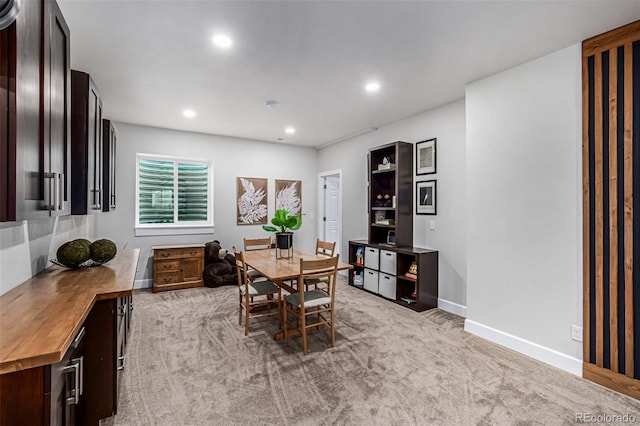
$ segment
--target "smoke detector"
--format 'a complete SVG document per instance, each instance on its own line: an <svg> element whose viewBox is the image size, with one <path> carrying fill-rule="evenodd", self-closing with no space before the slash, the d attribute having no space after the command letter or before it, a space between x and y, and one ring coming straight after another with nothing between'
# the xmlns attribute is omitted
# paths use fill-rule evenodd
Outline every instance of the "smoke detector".
<svg viewBox="0 0 640 426"><path fill-rule="evenodd" d="M273 100L267 100L265 106L269 109L275 109L278 103L277 101Z"/></svg>

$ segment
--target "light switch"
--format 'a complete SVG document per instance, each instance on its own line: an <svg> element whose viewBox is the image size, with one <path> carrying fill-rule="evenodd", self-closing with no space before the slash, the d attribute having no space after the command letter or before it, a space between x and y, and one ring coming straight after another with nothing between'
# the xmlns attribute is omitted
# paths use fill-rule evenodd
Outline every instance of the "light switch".
<svg viewBox="0 0 640 426"><path fill-rule="evenodd" d="M429 225L429 229L431 230L435 230L435 222L434 220L430 220Z"/></svg>

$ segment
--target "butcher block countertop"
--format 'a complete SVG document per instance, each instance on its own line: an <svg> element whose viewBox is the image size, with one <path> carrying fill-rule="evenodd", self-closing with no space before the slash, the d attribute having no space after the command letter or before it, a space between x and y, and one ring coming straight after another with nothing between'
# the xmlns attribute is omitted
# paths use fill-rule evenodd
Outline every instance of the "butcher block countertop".
<svg viewBox="0 0 640 426"><path fill-rule="evenodd" d="M54 265L8 292L0 297L0 374L12 372L60 362L85 320L97 300L116 298L131 295L139 256L139 249L121 248L115 258L105 265L87 268L69 269Z"/></svg>

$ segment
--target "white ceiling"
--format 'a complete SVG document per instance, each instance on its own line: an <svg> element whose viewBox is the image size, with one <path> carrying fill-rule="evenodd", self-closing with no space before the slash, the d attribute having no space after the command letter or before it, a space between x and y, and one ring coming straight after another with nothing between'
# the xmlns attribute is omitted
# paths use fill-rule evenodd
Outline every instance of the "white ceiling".
<svg viewBox="0 0 640 426"><path fill-rule="evenodd" d="M103 98L104 116L116 121L275 142L282 137L285 143L318 147L356 135L463 97L465 84L570 45L640 18L640 0L562 1L322 1L58 0L71 31L71 67L92 74ZM234 40L233 48L222 51L211 43L214 33L225 32ZM379 81L382 89L376 94L364 92L363 85L372 78ZM186 107L194 109L198 116L189 120L181 114ZM287 125L298 129L292 137L283 132ZM265 107L267 99L279 102L274 110Z"/></svg>

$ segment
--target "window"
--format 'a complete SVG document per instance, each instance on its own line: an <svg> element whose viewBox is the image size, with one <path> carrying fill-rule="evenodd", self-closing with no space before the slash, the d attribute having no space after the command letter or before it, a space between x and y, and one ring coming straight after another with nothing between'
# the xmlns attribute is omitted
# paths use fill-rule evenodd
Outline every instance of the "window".
<svg viewBox="0 0 640 426"><path fill-rule="evenodd" d="M137 153L136 170L136 217L135 236L154 235L196 234L213 232L213 183L213 174L211 162Z"/></svg>

